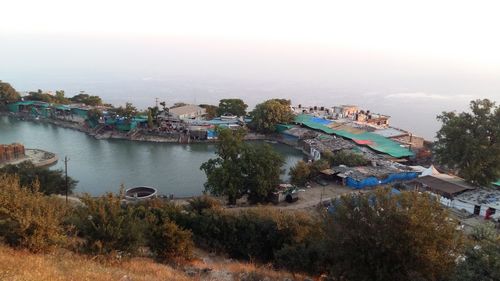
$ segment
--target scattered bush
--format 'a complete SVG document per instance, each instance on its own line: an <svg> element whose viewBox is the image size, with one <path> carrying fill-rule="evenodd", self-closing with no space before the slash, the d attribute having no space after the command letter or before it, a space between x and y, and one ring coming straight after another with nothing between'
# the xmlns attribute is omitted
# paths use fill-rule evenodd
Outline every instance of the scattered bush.
<svg viewBox="0 0 500 281"><path fill-rule="evenodd" d="M181 229L178 225L166 218L163 222L155 222L150 225L148 239L148 246L158 259L165 261L171 260L177 258L190 259L192 256L192 252L194 247L194 243L192 239L192 233L189 231Z"/></svg>
<svg viewBox="0 0 500 281"><path fill-rule="evenodd" d="M122 197L110 193L98 198L92 198L87 195L81 199L86 206L81 207L76 210L76 218L75 223L80 235L85 239L85 250L89 251L95 254L108 254L114 251L120 251L133 254L144 241L143 236L145 225L144 220L140 220L138 211L134 205L122 205L121 201Z"/></svg>
<svg viewBox="0 0 500 281"><path fill-rule="evenodd" d="M191 199L187 202L189 202L188 210L195 212L198 214L201 214L203 210L207 209L211 209L220 208L221 206L221 202L216 199L212 197L205 195L203 196L195 197Z"/></svg>
<svg viewBox="0 0 500 281"><path fill-rule="evenodd" d="M0 235L8 244L29 249L30 251L37 252L48 250L57 245L64 245L67 241L65 228L63 225L63 219L67 211L67 209L63 201L58 198L48 197L38 191L39 186L36 182L29 187L21 186L18 176L0 175Z"/></svg>

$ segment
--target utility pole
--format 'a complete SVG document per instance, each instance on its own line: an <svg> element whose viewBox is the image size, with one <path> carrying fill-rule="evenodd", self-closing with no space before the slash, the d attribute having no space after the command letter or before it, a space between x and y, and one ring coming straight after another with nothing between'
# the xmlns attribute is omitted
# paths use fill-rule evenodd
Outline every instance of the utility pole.
<svg viewBox="0 0 500 281"><path fill-rule="evenodd" d="M157 96L155 99L155 106L158 107L158 102L159 100Z"/></svg>
<svg viewBox="0 0 500 281"><path fill-rule="evenodd" d="M64 159L65 169L65 178L66 194L66 205L68 202L68 192L69 188L68 179L68 173L67 164L69 160L67 156L66 155Z"/></svg>

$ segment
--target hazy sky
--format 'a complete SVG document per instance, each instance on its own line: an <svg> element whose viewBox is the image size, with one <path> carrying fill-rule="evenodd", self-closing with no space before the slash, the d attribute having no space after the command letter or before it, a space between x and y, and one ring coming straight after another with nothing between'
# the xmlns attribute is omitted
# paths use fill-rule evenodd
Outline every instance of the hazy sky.
<svg viewBox="0 0 500 281"><path fill-rule="evenodd" d="M484 97L500 101L500 1L421 0L417 1L389 0L350 1L210 0L155 1L101 0L70 1L48 0L0 0L0 80L10 81L18 90L48 89L64 89L73 94L80 90L86 90L117 102L132 100L146 107L156 96L171 101L212 102L222 97L239 96L253 104L265 98L276 97L291 98L298 103L356 103L372 107L372 111L384 111L403 121L406 114L424 116L421 123L409 118L399 125L414 127L424 135L432 137L436 127L435 114L443 110L464 109L470 99Z"/></svg>

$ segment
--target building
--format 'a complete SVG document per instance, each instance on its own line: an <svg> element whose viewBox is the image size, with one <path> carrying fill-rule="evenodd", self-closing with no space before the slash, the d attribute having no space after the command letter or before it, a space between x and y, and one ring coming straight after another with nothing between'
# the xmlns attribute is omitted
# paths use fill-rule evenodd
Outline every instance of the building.
<svg viewBox="0 0 500 281"><path fill-rule="evenodd" d="M336 116L338 118L348 118L353 116L357 113L359 112L359 107L358 107L354 105L342 105L340 106L334 106L333 108L333 112Z"/></svg>
<svg viewBox="0 0 500 281"><path fill-rule="evenodd" d="M449 200L454 200L456 196L470 190L474 190L475 188L467 184L466 182L459 178L445 175L444 176L438 175L425 175L414 180L406 184L414 189L421 191L429 192L438 195L447 199L443 203L447 204Z"/></svg>
<svg viewBox="0 0 500 281"><path fill-rule="evenodd" d="M203 117L206 113L206 109L200 107L196 105L186 105L184 106L176 107L169 110L170 115L175 118L182 119L195 119Z"/></svg>

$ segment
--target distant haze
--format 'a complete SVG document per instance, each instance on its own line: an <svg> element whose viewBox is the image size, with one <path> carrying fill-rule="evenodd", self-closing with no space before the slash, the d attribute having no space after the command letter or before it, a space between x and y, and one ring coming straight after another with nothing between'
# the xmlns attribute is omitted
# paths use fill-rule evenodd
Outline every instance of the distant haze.
<svg viewBox="0 0 500 281"><path fill-rule="evenodd" d="M392 124L431 139L439 127L434 117L443 110L466 110L471 99L484 98L500 101L500 37L496 36L500 20L496 13L499 9L495 1L417 1L410 5L403 1L137 1L50 1L10 1L2 6L0 21L0 79L9 82L19 91L64 89L69 96L82 91L102 96L106 101L118 104L130 101L143 108L153 105L155 96L171 104L178 101L193 103L217 103L220 98L239 97L252 106L265 99L275 97L292 99L294 104L315 105L357 104L372 111L392 115Z"/></svg>

